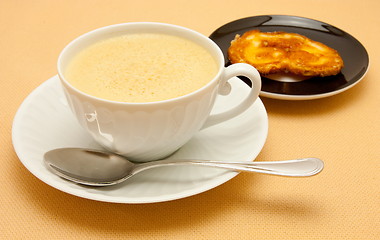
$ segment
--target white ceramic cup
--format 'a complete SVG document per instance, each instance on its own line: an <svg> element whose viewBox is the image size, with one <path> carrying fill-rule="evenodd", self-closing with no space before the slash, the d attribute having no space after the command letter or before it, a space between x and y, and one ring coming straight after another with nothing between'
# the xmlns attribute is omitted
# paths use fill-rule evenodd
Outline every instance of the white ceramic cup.
<svg viewBox="0 0 380 240"><path fill-rule="evenodd" d="M86 129L97 142L110 151L123 155L134 161L143 162L164 158L177 150L189 140L200 130L225 121L234 117L243 112L253 104L257 98L261 87L261 78L256 69L247 64L240 63L231 65L226 68L222 51L214 42L207 37L197 32L183 27L161 23L138 22L113 25L94 30L75 39L64 48L58 59L58 74L70 107L81 125ZM98 98L80 91L71 85L64 75L64 70L75 54L84 48L100 40L130 33L143 33L141 32L171 34L188 39L204 47L214 58L218 65L218 72L205 86L189 94L168 100L144 103L116 102ZM236 76L246 76L252 81L252 88L249 94L238 106L215 115L210 115L217 95L227 95L230 91L231 86L227 81Z"/></svg>

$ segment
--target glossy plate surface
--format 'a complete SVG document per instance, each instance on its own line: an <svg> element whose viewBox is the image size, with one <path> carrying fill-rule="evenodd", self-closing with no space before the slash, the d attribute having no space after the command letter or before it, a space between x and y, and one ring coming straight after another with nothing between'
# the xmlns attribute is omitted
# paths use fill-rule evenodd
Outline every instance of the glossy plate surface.
<svg viewBox="0 0 380 240"><path fill-rule="evenodd" d="M237 20L226 24L214 31L209 37L218 44L222 50L225 56L226 65L229 65L227 51L236 34L242 34L248 30L258 29L264 32L282 31L296 33L303 35L313 40L321 42L328 46L337 50L341 56L345 65L340 74L335 76L323 77L315 77L300 81L294 78L274 78L270 79L266 77L262 78L263 87L260 96L278 99L289 100L304 100L321 98L331 96L342 92L352 87L363 79L369 68L369 57L367 52L363 45L356 39L352 36L344 31L326 23L306 18L293 16L281 15L266 15L262 16L255 16Z"/></svg>
<svg viewBox="0 0 380 240"><path fill-rule="evenodd" d="M129 203L147 203L167 201L191 196L211 189L233 178L237 173L220 169L194 166L174 166L150 169L135 176L121 184L113 186L97 188L86 187L64 180L48 171L43 162L43 154L48 150L65 147L83 147L101 149L75 120L67 104L57 75L44 83L36 89L24 100L15 117L12 132L12 139L15 150L20 160L28 170L38 178L53 187L67 193L81 197L106 202ZM228 121L201 131L191 140L170 158L186 158L228 160L253 161L260 152L266 140L268 129L267 111L259 98L252 107L237 117ZM236 77L230 81L233 87L232 95L228 97L221 96L217 99L214 113L222 111L239 103L249 92L249 87Z"/></svg>

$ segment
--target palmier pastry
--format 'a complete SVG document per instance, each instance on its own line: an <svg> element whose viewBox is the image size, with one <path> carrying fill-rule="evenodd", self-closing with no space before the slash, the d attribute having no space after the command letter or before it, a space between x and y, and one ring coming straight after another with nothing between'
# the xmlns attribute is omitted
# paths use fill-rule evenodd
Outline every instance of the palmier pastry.
<svg viewBox="0 0 380 240"><path fill-rule="evenodd" d="M319 42L310 39L302 35L294 33L278 32L261 32L258 30L252 30L245 33L241 36L237 35L236 36L228 50L228 56L231 63L247 63L253 66L263 75L278 73L290 73L298 75L314 77L319 76L323 77L338 74L341 70L344 62L337 51Z"/></svg>

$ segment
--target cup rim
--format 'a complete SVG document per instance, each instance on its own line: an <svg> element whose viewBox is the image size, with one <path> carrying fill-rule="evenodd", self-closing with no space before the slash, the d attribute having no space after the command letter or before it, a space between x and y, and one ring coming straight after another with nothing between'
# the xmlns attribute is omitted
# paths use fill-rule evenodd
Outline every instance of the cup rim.
<svg viewBox="0 0 380 240"><path fill-rule="evenodd" d="M184 27L177 25L165 23L155 22L128 22L126 23L122 23L110 25L98 28L91 31L85 33L75 38L64 47L60 53L58 58L57 65L57 69L59 78L64 85L68 87L73 91L77 93L93 100L115 104L130 105L148 105L156 104L167 103L184 99L197 94L201 92L215 83L220 77L224 68L224 56L221 50L218 45L209 38L202 34L194 30ZM211 46L207 50L213 49L213 56L217 55L215 56L219 59L215 59L218 65L218 71L213 78L207 84L196 90L188 94L164 100L149 102L127 102L111 100L105 99L91 95L80 90L75 87L68 81L66 79L63 73L62 64L62 59L72 47L94 35L94 34L114 28L115 29L126 26L126 27L135 26L139 25L147 27L148 26L163 26L167 28L174 28L184 32L189 32L193 35L196 36L204 42L209 42L208 46Z"/></svg>

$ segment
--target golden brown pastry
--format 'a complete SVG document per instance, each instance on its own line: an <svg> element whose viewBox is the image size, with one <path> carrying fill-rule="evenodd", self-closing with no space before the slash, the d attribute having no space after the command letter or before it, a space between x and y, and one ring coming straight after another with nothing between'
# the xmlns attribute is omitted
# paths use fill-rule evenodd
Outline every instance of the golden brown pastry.
<svg viewBox="0 0 380 240"><path fill-rule="evenodd" d="M252 30L245 33L241 36L237 35L232 42L228 50L228 55L231 63L240 63L242 62L250 64L256 68L260 73L264 75L276 73L291 73L304 76L319 76L323 77L338 74L341 70L343 66L343 61L337 51L323 44L296 33L276 32L261 32L258 30Z"/></svg>

